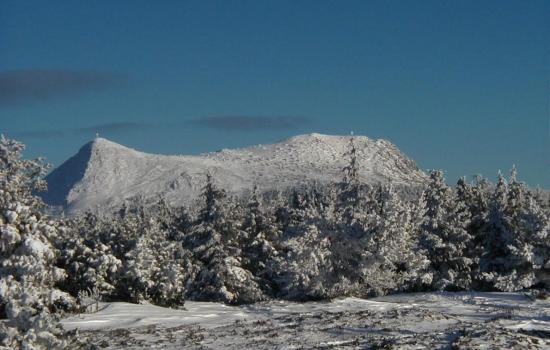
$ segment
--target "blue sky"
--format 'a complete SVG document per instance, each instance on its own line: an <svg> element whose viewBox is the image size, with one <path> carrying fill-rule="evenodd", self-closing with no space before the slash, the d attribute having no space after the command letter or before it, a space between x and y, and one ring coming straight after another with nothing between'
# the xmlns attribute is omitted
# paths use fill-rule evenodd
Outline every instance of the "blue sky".
<svg viewBox="0 0 550 350"><path fill-rule="evenodd" d="M0 11L0 132L26 142L28 157L42 155L57 166L98 133L107 138L149 153L196 153L246 145L274 142L299 133L360 134L392 141L424 169L443 168L453 183L459 176L479 173L494 179L499 168L506 172L516 163L521 178L530 184L550 188L549 93L549 45L550 1L174 1L1 1Z"/></svg>

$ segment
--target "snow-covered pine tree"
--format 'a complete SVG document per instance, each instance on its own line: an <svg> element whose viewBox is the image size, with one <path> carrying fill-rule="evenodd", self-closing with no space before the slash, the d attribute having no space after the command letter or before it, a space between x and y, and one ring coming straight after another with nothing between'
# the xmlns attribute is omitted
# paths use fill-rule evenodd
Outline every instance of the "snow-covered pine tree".
<svg viewBox="0 0 550 350"><path fill-rule="evenodd" d="M489 211L486 224L483 228L483 250L480 262L480 271L482 280L491 282L496 279L504 263L506 252L506 248L511 242L512 238L509 232L507 221L508 189L508 183L499 171L498 179L489 204Z"/></svg>
<svg viewBox="0 0 550 350"><path fill-rule="evenodd" d="M222 201L227 197L225 191L216 187L213 181L212 175L209 171L206 175L206 181L205 185L203 189L202 196L204 201L204 205L201 210L199 214L199 221L205 223L220 223L223 219Z"/></svg>
<svg viewBox="0 0 550 350"><path fill-rule="evenodd" d="M53 243L64 228L41 213L42 203L33 193L45 190L46 185L43 179L47 166L40 160L22 160L23 144L6 138L2 135L0 139L0 319L0 346L12 349L47 349L61 348L66 345L62 330L58 325L56 316L52 313L56 308L73 306L74 300L56 288L56 284L65 278L65 272L54 266L56 255Z"/></svg>
<svg viewBox="0 0 550 350"><path fill-rule="evenodd" d="M460 202L459 207L465 211L463 215L469 218L468 223L467 230L472 237L472 243L465 252L465 256L472 260L471 270L472 288L477 290L480 276L479 267L479 262L482 252L483 230L487 220L488 212L489 193L488 188L489 186L487 181L479 176L476 176L474 184L468 183L464 177L459 179L455 188L456 198L457 202Z"/></svg>
<svg viewBox="0 0 550 350"><path fill-rule="evenodd" d="M508 190L508 204L507 208L509 213L518 213L522 211L525 207L527 203L527 198L530 194L528 189L525 184L519 181L517 177L517 170L515 166L513 166L510 174Z"/></svg>
<svg viewBox="0 0 550 350"><path fill-rule="evenodd" d="M348 149L344 155L344 157L348 158L348 163L342 170L344 175L340 186L340 190L338 194L338 203L339 213L343 222L348 225L355 224L357 213L363 209L362 202L361 184L359 180L357 154L353 136L350 139Z"/></svg>
<svg viewBox="0 0 550 350"><path fill-rule="evenodd" d="M324 184L314 181L309 184L306 188L307 191L306 194L309 199L309 201L316 212L315 215L318 216L329 217L334 220L334 212L336 208L336 204L337 188L332 184Z"/></svg>
<svg viewBox="0 0 550 350"><path fill-rule="evenodd" d="M550 290L550 214L546 212L537 200L529 196L527 204L521 219L523 230L526 237L532 245L533 256L530 262L535 273L536 280L535 281L536 285Z"/></svg>
<svg viewBox="0 0 550 350"><path fill-rule="evenodd" d="M308 220L308 216L311 217L310 204L308 199L302 191L294 187L291 191L289 196L286 201L281 201L275 212L277 222L284 233L289 227L300 225L303 222Z"/></svg>
<svg viewBox="0 0 550 350"><path fill-rule="evenodd" d="M258 189L257 185L254 186L246 207L246 213L245 220L243 224L243 229L247 234L247 238L251 239L261 232L263 228L264 220L263 214L261 210L261 204L259 196Z"/></svg>
<svg viewBox="0 0 550 350"><path fill-rule="evenodd" d="M348 150L344 155L349 158L348 165L343 168L343 179L338 188L336 218L330 231L332 268L338 280L335 284L337 289L346 294L350 293L355 295L364 296L369 295L369 287L365 280L365 276L376 269L376 264L369 251L369 243L372 235L380 223L379 210L383 205L377 191L379 187L360 184L358 173L357 151L352 136Z"/></svg>
<svg viewBox="0 0 550 350"><path fill-rule="evenodd" d="M167 238L172 241L181 242L190 230L193 224L193 219L187 207L180 207L178 208L173 208L171 212L173 216L170 220L170 226L168 229L168 234Z"/></svg>
<svg viewBox="0 0 550 350"><path fill-rule="evenodd" d="M186 295L188 290L199 271L197 266L193 263L191 254L176 242L170 241L163 241L162 244L153 245L153 249L158 249L159 254L156 257L156 263L158 267L152 275L153 287L149 290L148 295L153 302L158 305L170 307L180 307L184 305Z"/></svg>
<svg viewBox="0 0 550 350"><path fill-rule="evenodd" d="M201 270L188 294L192 299L207 300L218 300L228 303L248 303L264 299L265 297L252 273L242 267L241 258L241 250L239 246L239 237L241 233L237 232L240 225L230 218L230 204L227 200L224 192L216 188L211 175L208 174L202 196L204 203L197 220L184 240L184 247L192 251L193 255Z"/></svg>
<svg viewBox="0 0 550 350"><path fill-rule="evenodd" d="M258 278L258 282L262 289L267 295L272 294L272 286L269 279L269 274L267 268L267 263L272 256L276 253L271 241L270 240L277 235L272 233L277 229L272 222L272 220L265 215L258 190L255 185L246 206L245 217L241 230L245 233L242 248L242 266Z"/></svg>
<svg viewBox="0 0 550 350"><path fill-rule="evenodd" d="M330 242L331 264L335 279L335 289L340 290L341 295L352 295L362 297L366 297L369 293L369 284L365 279L365 277L376 270L376 263L372 256L369 249L370 239L375 230L378 225L368 225L363 221L358 229L358 222L351 226L338 222L334 229L330 231L328 238ZM375 217L379 219L378 215L370 215L370 223L373 224Z"/></svg>
<svg viewBox="0 0 550 350"><path fill-rule="evenodd" d="M471 272L474 262L469 255L473 245L473 238L467 230L470 218L463 202L457 201L454 191L446 184L442 171L436 170L430 173L430 181L423 195L426 205L426 210L422 226L421 247L426 251L434 273L434 288L441 290L447 289L454 290L469 290L471 283Z"/></svg>
<svg viewBox="0 0 550 350"><path fill-rule="evenodd" d="M164 219L146 216L137 224L139 235L132 242L128 252L124 255L123 266L119 273L117 286L119 291L118 295L124 299L134 302L150 301L158 305L174 307L182 306L185 300L186 286L194 276L196 272L191 262L190 254L186 251L176 242L168 240Z"/></svg>
<svg viewBox="0 0 550 350"><path fill-rule="evenodd" d="M508 184L500 173L499 178L491 203L489 216L485 231L484 250L481 262L481 270L489 288L505 291L513 291L534 286L537 282L537 277L544 268L548 257L544 246L548 246L548 219L541 208L532 197L527 189L526 185L517 179L517 171L513 168Z"/></svg>
<svg viewBox="0 0 550 350"><path fill-rule="evenodd" d="M319 198L322 194L313 195L312 188L307 187L300 190L295 189L286 207L292 219L285 225L281 226L282 236L272 245L277 253L268 264L271 278L275 282L278 296L289 299L319 299L332 297L336 291L336 276L332 268L332 247L335 229L335 224L319 204L326 200Z"/></svg>
<svg viewBox="0 0 550 350"><path fill-rule="evenodd" d="M106 219L100 217L96 214L89 212L73 219L68 222L69 229L64 232L62 238L58 242L58 247L60 254L56 265L66 270L68 276L61 287L76 297L82 291L88 291L97 290L102 298L107 299L116 298L118 276L123 263L122 259L127 250L129 245L128 241L137 236L136 224L125 216L126 220L120 220L115 217Z"/></svg>
<svg viewBox="0 0 550 350"><path fill-rule="evenodd" d="M133 245L125 256L117 278L118 295L122 296L122 300L128 300L135 303L140 303L149 300L149 294L152 289L154 284L153 277L160 267L157 263L156 256L162 251L155 249L154 243L160 241L162 237L153 237L151 229L143 229L139 237L135 237Z"/></svg>
<svg viewBox="0 0 550 350"><path fill-rule="evenodd" d="M302 222L297 226L290 226L283 235L283 239L278 246L279 254L273 255L268 263L270 272L270 277L275 283L278 296L285 299L298 300L310 300L325 299L333 296L333 276L331 261L330 241L315 225Z"/></svg>
<svg viewBox="0 0 550 350"><path fill-rule="evenodd" d="M365 245L367 257L363 280L367 287L368 294L383 295L393 292L413 290L429 285L432 281L432 276L430 272L430 262L418 245L421 222L416 214L414 205L401 200L391 185L386 185L377 190L379 206L379 223L368 237L368 241Z"/></svg>

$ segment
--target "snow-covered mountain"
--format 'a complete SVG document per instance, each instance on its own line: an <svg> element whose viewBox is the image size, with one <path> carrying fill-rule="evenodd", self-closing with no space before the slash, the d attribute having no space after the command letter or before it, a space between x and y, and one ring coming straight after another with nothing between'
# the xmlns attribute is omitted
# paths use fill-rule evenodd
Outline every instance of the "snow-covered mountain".
<svg viewBox="0 0 550 350"><path fill-rule="evenodd" d="M324 183L340 180L347 159L344 155L349 146L350 136L333 136L317 134L308 134L293 137L280 143L236 149L227 149L205 154L172 156L143 153L99 137L84 145L79 152L53 171L47 177L49 191L42 196L48 204L63 206L69 214L90 209L101 211L116 207L129 198L140 195L146 200L163 195L170 203L189 205L199 196L207 172L211 173L217 185L232 194L239 195L251 189L255 183L261 191L298 185L313 181ZM387 182L402 184L417 184L425 181L426 175L393 144L385 140L374 140L364 136L354 136L361 179L368 183Z"/></svg>

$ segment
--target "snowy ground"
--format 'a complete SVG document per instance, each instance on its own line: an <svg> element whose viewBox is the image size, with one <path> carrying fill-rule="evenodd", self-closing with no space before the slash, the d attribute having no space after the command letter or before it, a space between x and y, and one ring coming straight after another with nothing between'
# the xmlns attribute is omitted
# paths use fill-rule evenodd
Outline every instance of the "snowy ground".
<svg viewBox="0 0 550 350"><path fill-rule="evenodd" d="M329 302L296 303L276 301L236 307L216 303L196 302L186 302L186 310L173 310L150 305L136 305L125 303L101 303L98 312L70 317L63 320L62 325L69 330L79 329L79 333L89 348L132 349L171 349L194 348L217 349L286 349L335 348L358 349L370 348L429 349L462 348L467 349L550 349L550 300L532 300L519 293L425 293L420 294L404 294L366 300L353 298L340 299Z"/></svg>

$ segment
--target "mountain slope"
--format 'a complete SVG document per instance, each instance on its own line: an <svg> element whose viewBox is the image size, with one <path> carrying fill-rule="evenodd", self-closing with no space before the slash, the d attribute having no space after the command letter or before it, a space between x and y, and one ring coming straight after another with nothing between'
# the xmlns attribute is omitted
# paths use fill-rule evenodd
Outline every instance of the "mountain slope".
<svg viewBox="0 0 550 350"><path fill-rule="evenodd" d="M341 180L341 170L346 164L346 159L343 155L348 148L350 136L333 136L317 134L307 134L293 137L280 143L228 150L193 156L172 156L148 154L131 149L99 137L82 147L78 153L48 175L49 191L43 197L47 203L64 206L69 214L90 209L108 210L119 205L126 199L141 194L145 199L163 195L170 203L189 205L197 198L204 183L206 172L211 172L218 186L233 194L240 194L257 184L259 188L265 190L288 187L314 181L322 183ZM361 179L368 183L386 182L414 184L424 182L425 174L390 142L383 140L373 140L363 136L354 136Z"/></svg>

